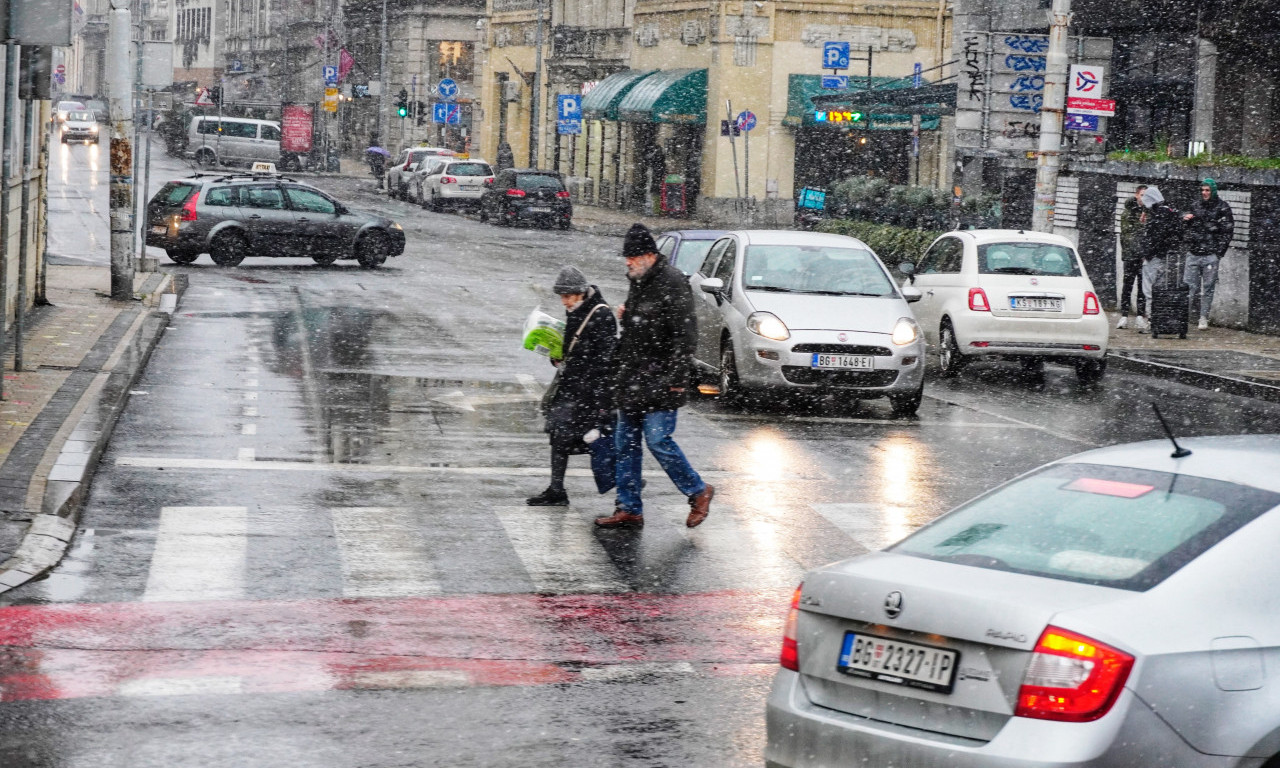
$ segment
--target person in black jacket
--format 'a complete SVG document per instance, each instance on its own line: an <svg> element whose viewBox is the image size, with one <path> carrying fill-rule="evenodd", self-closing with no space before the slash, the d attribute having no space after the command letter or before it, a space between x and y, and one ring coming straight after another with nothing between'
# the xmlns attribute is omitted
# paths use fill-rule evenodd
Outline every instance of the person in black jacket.
<svg viewBox="0 0 1280 768"><path fill-rule="evenodd" d="M1201 197L1183 217L1186 226L1185 241L1188 253L1183 278L1193 297L1200 294L1199 330L1208 329L1208 317L1216 286L1219 260L1226 254L1234 233L1234 219L1229 204L1220 198L1216 181L1211 178L1204 178L1201 188Z"/></svg>
<svg viewBox="0 0 1280 768"><path fill-rule="evenodd" d="M714 491L694 470L672 437L676 424L677 409L686 403L693 381L693 359L697 335L692 293L687 278L660 253L648 228L635 223L626 235L623 252L630 282L627 299L619 311L622 329L615 355L615 403L619 411L615 434L617 497L615 514L594 520L597 527L643 527L641 492L642 439L669 477L690 502L686 526L695 528L706 518Z"/></svg>
<svg viewBox="0 0 1280 768"><path fill-rule="evenodd" d="M541 493L526 500L529 506L562 506L570 504L564 482L569 456L576 453L590 452L592 469L599 493L606 493L615 486L614 448L611 437L613 417L613 356L617 341L617 321L598 288L589 284L584 274L575 267L567 266L561 270L553 287L566 310L563 358L552 362L558 366L556 390L545 410L551 450L551 477L549 486Z"/></svg>
<svg viewBox="0 0 1280 768"><path fill-rule="evenodd" d="M1148 312L1153 308L1153 288L1165 286L1169 267L1169 258L1179 253L1182 246L1182 236L1183 224L1179 213L1164 201L1163 195L1154 184L1142 192L1140 198L1145 210L1140 246L1143 260L1142 285ZM1146 322L1138 326L1139 333L1146 333Z"/></svg>

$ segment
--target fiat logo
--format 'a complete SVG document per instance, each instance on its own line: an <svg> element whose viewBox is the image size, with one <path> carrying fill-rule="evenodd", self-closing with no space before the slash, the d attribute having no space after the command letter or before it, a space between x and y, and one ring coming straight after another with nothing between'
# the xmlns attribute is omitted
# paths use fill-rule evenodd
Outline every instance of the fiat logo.
<svg viewBox="0 0 1280 768"><path fill-rule="evenodd" d="M904 599L902 593L898 591L892 591L886 597L884 603L884 608L886 616L891 619L897 618L901 613L903 609Z"/></svg>
<svg viewBox="0 0 1280 768"><path fill-rule="evenodd" d="M837 339L838 337L838 341L843 342L847 341L847 334L842 332L838 334Z"/></svg>

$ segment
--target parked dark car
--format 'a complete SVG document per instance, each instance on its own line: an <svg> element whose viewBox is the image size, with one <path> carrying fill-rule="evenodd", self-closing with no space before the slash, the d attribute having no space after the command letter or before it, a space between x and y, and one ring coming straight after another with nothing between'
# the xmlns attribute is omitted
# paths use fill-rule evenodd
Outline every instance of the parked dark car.
<svg viewBox="0 0 1280 768"><path fill-rule="evenodd" d="M404 231L398 223L378 215L352 209L315 188L284 176L255 174L196 175L166 183L147 205L146 244L165 249L171 261L188 265L207 252L218 266L235 266L248 256L289 257L311 257L317 264L328 265L339 259L356 259L364 268L376 268L390 256L402 255L405 245Z"/></svg>
<svg viewBox="0 0 1280 768"><path fill-rule="evenodd" d="M480 199L480 221L492 220L500 225L517 223L521 220L531 220L546 226L554 225L566 230L570 228L572 217L572 205L562 177L558 172L527 169L507 169L499 173Z"/></svg>
<svg viewBox="0 0 1280 768"><path fill-rule="evenodd" d="M714 242L727 233L719 230L676 230L663 233L657 240L658 251L668 257L669 262L678 268L686 275L691 275L699 269Z"/></svg>

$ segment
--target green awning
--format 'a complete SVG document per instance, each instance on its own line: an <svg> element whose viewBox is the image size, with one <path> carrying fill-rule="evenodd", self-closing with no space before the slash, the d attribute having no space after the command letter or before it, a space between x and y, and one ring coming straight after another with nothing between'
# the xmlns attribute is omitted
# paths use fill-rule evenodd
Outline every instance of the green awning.
<svg viewBox="0 0 1280 768"><path fill-rule="evenodd" d="M706 69L676 69L672 70L661 70L640 82L623 98L618 110L620 120L630 122L705 124L707 113L707 98L708 74Z"/></svg>
<svg viewBox="0 0 1280 768"><path fill-rule="evenodd" d="M610 75L602 80L583 97L581 107L584 119L607 120L618 120L618 108L620 103L635 85L659 70L628 70Z"/></svg>
<svg viewBox="0 0 1280 768"><path fill-rule="evenodd" d="M862 119L856 122L850 118L861 113L851 109L832 106L816 107L811 99L816 96L832 96L843 92L821 88L821 75L789 74L788 109L782 124L790 126L819 126L837 129L848 128L863 130L911 130L912 114L894 114L874 112L861 115ZM913 87L910 78L904 79L877 76L870 78L871 93L877 90L896 90ZM866 92L868 88L868 78L851 75L848 93ZM940 123L939 115L923 115L921 125L922 130L938 130ZM818 119L819 113L831 119Z"/></svg>

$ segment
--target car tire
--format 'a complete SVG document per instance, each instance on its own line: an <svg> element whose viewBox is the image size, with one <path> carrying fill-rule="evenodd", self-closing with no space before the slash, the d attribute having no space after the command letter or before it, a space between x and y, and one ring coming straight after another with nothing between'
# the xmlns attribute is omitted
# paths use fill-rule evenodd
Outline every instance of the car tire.
<svg viewBox="0 0 1280 768"><path fill-rule="evenodd" d="M1024 357L1020 361L1023 372L1029 376L1043 376L1045 362L1043 358L1037 357Z"/></svg>
<svg viewBox="0 0 1280 768"><path fill-rule="evenodd" d="M569 230L571 227L571 220L567 218L563 218L558 223L558 228L562 230Z"/></svg>
<svg viewBox="0 0 1280 768"><path fill-rule="evenodd" d="M361 267L368 269L373 269L382 265L387 259L390 244L388 238L380 232L375 231L367 234L356 243L356 257Z"/></svg>
<svg viewBox="0 0 1280 768"><path fill-rule="evenodd" d="M907 417L916 415L922 402L923 394L923 385L913 393L905 395L889 395L892 411L893 417Z"/></svg>
<svg viewBox="0 0 1280 768"><path fill-rule="evenodd" d="M939 337L939 353L940 375L944 378L950 378L959 374L967 362L961 353L950 322L945 322L940 326Z"/></svg>
<svg viewBox="0 0 1280 768"><path fill-rule="evenodd" d="M333 265L338 259L339 255L335 253L327 253L329 254L317 255L313 255L312 258L316 265L324 267Z"/></svg>
<svg viewBox="0 0 1280 768"><path fill-rule="evenodd" d="M489 220L489 215L486 209L482 203L478 208L478 218L481 223L487 223Z"/></svg>
<svg viewBox="0 0 1280 768"><path fill-rule="evenodd" d="M1100 383L1105 374L1106 368L1106 359L1100 360L1083 360L1075 363L1075 368L1079 383L1086 386L1093 386Z"/></svg>
<svg viewBox="0 0 1280 768"><path fill-rule="evenodd" d="M203 169L213 168L216 164L216 156L211 150L201 150L196 153L195 159L198 166Z"/></svg>
<svg viewBox="0 0 1280 768"><path fill-rule="evenodd" d="M171 249L167 249L166 254L171 261L178 264L189 264L195 262L200 253L185 250Z"/></svg>
<svg viewBox="0 0 1280 768"><path fill-rule="evenodd" d="M214 263L221 267L233 267L238 265L247 257L248 245L243 236L233 233L223 233L214 238L210 247L210 256Z"/></svg>
<svg viewBox="0 0 1280 768"><path fill-rule="evenodd" d="M425 191L422 187L418 187L418 202L421 208L425 210L429 209L429 203Z"/></svg>
<svg viewBox="0 0 1280 768"><path fill-rule="evenodd" d="M729 404L736 404L742 400L742 389L736 366L736 360L731 339L725 339L722 343L720 359L719 378L719 401Z"/></svg>
<svg viewBox="0 0 1280 768"><path fill-rule="evenodd" d="M444 204L442 200L433 194L431 200L431 210L436 213L440 213L444 212Z"/></svg>

